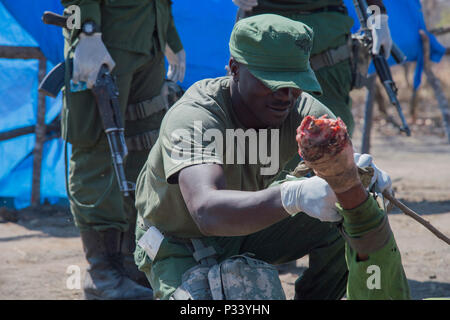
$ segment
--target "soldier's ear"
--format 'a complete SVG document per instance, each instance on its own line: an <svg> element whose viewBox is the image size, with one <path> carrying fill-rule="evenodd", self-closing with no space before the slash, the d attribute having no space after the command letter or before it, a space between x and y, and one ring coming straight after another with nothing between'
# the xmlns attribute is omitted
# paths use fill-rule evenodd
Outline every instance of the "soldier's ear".
<svg viewBox="0 0 450 320"><path fill-rule="evenodd" d="M240 63L236 61L232 56L229 61L229 67L230 75L232 76L233 80L237 82L239 79L239 75Z"/></svg>

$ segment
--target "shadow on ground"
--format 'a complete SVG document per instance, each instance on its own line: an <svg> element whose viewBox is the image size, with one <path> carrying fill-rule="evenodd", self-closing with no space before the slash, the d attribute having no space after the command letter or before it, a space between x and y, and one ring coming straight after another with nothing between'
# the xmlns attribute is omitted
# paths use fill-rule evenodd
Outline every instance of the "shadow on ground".
<svg viewBox="0 0 450 320"><path fill-rule="evenodd" d="M450 283L447 283L435 281L419 281L408 279L409 284L411 293L411 299L416 300L430 299L437 298L445 298L450 299ZM280 275L286 275L290 274L293 278L289 280L286 279L284 280L293 285L295 281L307 268L304 266L297 266L292 262L290 263L282 264L277 266L278 271Z"/></svg>
<svg viewBox="0 0 450 320"><path fill-rule="evenodd" d="M10 209L5 207L0 207L0 223L11 222L16 223L30 230L43 232L43 234L20 236L19 237L35 238L56 237L61 237L66 238L79 236L79 232L74 225L73 218L68 207L49 205L40 205L42 206L30 207L19 210ZM19 240L18 237L0 237L0 241L10 241Z"/></svg>
<svg viewBox="0 0 450 320"><path fill-rule="evenodd" d="M426 201L414 202L406 201L402 199L397 199L408 207L420 215L439 214L446 213L450 212L450 201ZM395 206L389 214L398 214L403 213L401 210L396 207Z"/></svg>
<svg viewBox="0 0 450 320"><path fill-rule="evenodd" d="M411 294L411 298L415 300L420 300L430 298L450 298L450 283L445 283L434 281L426 281L422 282L408 279L408 282L410 286Z"/></svg>

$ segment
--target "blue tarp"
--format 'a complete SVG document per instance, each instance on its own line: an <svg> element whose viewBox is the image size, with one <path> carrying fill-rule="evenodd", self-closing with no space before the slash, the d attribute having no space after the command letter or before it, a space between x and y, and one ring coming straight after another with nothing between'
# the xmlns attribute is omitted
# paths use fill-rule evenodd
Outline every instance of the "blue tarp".
<svg viewBox="0 0 450 320"><path fill-rule="evenodd" d="M224 75L229 56L228 41L236 15L236 8L231 0L195 0L195 6L191 0L174 0L173 13L176 25L186 50L187 58L187 70L183 87L186 88L197 80ZM62 13L62 7L59 0L0 0L0 45L39 46L49 61L49 69L63 59L63 42L60 28L44 25L41 20L42 13L47 10ZM0 59L0 132L31 125L36 122L37 100L37 84L38 62L30 60L12 60ZM0 197L10 197L15 199L14 205L19 208L29 205L31 190L32 160L32 152L35 136L31 134L0 143ZM393 38L408 57L408 61L417 61L415 85L419 85L423 62L423 57L418 30L425 27L419 0L384 0L390 15L389 21ZM63 143L60 138L45 143L42 170L41 201L55 202L59 198L65 198ZM60 95L57 99L47 99L46 123L50 123L60 112L62 103ZM444 53L444 48L431 36L431 51L433 61L438 62ZM353 31L357 30L359 25L350 0L344 0L356 22Z"/></svg>
<svg viewBox="0 0 450 320"><path fill-rule="evenodd" d="M0 132L11 130L35 124L37 111L38 60L0 59L0 123ZM62 54L61 49L62 39L61 30L46 33L45 25L39 20L42 12L37 6L38 2L41 6L47 1L10 1L0 4L0 45L40 47L48 59L48 71L52 68L54 63L62 60ZM19 208L29 205L31 195L32 159L32 152L34 145L34 135L31 134L0 142L0 197L14 198L14 205ZM45 143L42 167L42 186L41 190L42 200L46 199L52 203L65 196L65 191L63 175L62 140L53 140ZM60 112L62 103L61 96L57 99L46 98L46 123L50 123ZM58 1L54 1L50 8L62 10ZM13 13L22 11L19 15Z"/></svg>

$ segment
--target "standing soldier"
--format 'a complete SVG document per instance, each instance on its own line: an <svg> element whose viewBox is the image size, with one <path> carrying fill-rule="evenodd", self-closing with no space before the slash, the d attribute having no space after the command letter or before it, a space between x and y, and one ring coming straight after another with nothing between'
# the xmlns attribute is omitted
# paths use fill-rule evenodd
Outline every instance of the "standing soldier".
<svg viewBox="0 0 450 320"><path fill-rule="evenodd" d="M183 81L185 66L185 52L175 27L171 12L171 0L61 0L66 9L74 4L80 8L81 18L81 30L74 29L65 31L65 56L68 64L73 60L73 75L67 72L64 105L62 114L63 138L72 144L70 163L68 193L75 222L80 231L84 250L89 266L85 277L84 291L86 299L152 299L152 290L142 285L146 281L145 275L137 270L133 257L135 242L134 234L136 214L133 200L122 196L117 184L108 144L91 90L76 92L70 91L70 81L76 84L84 81L88 89L92 88L102 65L106 64L116 78L116 83L119 90L119 100L124 122L126 143L129 151L125 164L126 180L134 182L147 157L149 151L157 138L161 121L168 108L167 101L163 91L165 73L164 54L169 62L168 79L174 81ZM66 70L71 70L72 66L67 64Z"/></svg>
<svg viewBox="0 0 450 320"><path fill-rule="evenodd" d="M245 12L244 16L265 13L272 13L285 16L293 20L300 21L313 29L315 35L310 63L322 88L323 95L315 97L328 107L335 115L340 117L346 125L351 135L355 126L351 110L351 99L349 95L352 88L352 73L350 59L350 47L348 43L351 35L351 28L354 23L353 19L349 16L343 0L232 0L239 8ZM380 9L380 24L371 30L374 41L373 53L378 54L382 47L386 58L390 56L392 41L388 24L388 17L382 0L367 0L368 5L377 5Z"/></svg>

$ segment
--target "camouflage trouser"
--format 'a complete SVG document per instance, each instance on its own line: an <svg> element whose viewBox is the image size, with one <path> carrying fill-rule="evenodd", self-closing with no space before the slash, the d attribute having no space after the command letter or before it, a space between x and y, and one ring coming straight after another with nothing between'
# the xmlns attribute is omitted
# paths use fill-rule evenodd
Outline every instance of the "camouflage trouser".
<svg viewBox="0 0 450 320"><path fill-rule="evenodd" d="M218 261L220 262L234 255L249 252L255 254L254 258L262 260L272 264L280 264L295 260L309 254L309 267L295 283L296 299L339 299L344 295L347 281L347 268L345 258L345 243L334 224L323 223L304 214L300 213L259 232L247 236L235 237L207 237L201 239L206 246L212 245L218 254ZM175 239L169 239L165 238L153 262L149 258L141 247L137 246L135 254L135 259L141 271L145 272L153 288L155 298L167 300L180 285L183 273L197 264L186 244L182 243ZM137 238L141 237L145 231L137 226Z"/></svg>
<svg viewBox="0 0 450 320"><path fill-rule="evenodd" d="M110 228L115 228L126 232L130 224L134 230L136 212L133 201L128 198L123 198L119 189L112 164L110 151L93 96L90 90L75 93L65 89L65 103L62 114L63 137L72 144L72 153L70 159L69 186L71 210L74 216L76 226L81 230L91 228L99 231ZM139 173L147 158L152 142L156 139L161 122L166 110L154 105L155 97L159 96L163 85L165 72L163 55L160 51L154 56L145 56L118 50L110 49L111 54L116 63L116 67L113 71L119 91L119 102L125 124L125 136L129 150L125 165L125 171L127 180L135 182ZM66 74L66 88L69 88L68 80L70 76ZM130 114L131 107L135 112ZM137 143L141 141L146 143Z"/></svg>

